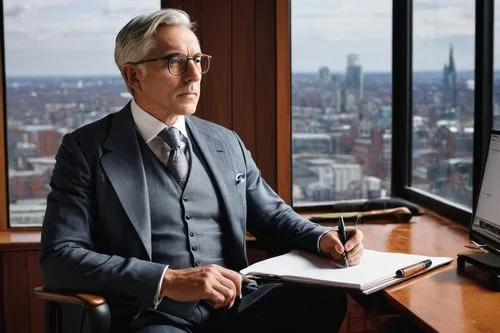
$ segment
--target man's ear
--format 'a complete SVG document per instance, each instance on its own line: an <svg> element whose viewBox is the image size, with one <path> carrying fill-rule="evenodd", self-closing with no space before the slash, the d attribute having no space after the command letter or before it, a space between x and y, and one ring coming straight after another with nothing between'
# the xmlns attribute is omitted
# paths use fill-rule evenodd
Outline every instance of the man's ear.
<svg viewBox="0 0 500 333"><path fill-rule="evenodd" d="M122 73L125 81L127 85L131 90L135 92L140 91L141 87L141 73L139 69L135 66L130 64L126 64L122 66Z"/></svg>

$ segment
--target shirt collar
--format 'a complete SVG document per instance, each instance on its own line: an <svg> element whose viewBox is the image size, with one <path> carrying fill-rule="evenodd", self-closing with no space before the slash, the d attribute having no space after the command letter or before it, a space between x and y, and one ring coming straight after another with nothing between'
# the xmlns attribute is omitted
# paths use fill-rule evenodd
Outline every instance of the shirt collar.
<svg viewBox="0 0 500 333"><path fill-rule="evenodd" d="M142 136L146 143L148 143L152 140L165 128L169 127L169 126L157 119L137 105L134 99L132 99L130 106L134 122L141 136ZM185 116L180 115L172 126L176 128L187 138L187 133L185 121Z"/></svg>

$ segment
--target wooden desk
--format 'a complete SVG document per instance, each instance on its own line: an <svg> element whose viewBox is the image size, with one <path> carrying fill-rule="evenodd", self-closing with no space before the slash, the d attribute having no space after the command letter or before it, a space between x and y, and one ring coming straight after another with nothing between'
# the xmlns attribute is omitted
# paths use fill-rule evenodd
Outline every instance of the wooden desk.
<svg viewBox="0 0 500 333"><path fill-rule="evenodd" d="M394 286L388 288L382 292L382 298L386 300L406 317L412 320L424 331L452 332L456 333L465 332L500 332L500 318L498 314L500 307L500 292L491 291L472 279L457 275L456 268L456 253L471 251L464 247L469 242L467 229L454 223L430 214L412 218L413 223L405 224L367 224L357 226L363 231L365 247L376 250L412 253L433 256L447 256L455 259L451 264L429 272L423 275Z"/></svg>
<svg viewBox="0 0 500 333"><path fill-rule="evenodd" d="M456 275L456 260L451 264L383 290L377 298L387 304L374 304L380 309L386 305L415 323L424 331L455 332L500 332L500 317L496 314L500 308L500 293L488 290L474 280ZM11 332L41 332L43 325L43 303L32 296L31 289L35 286L42 284L38 266L38 253L40 236L38 232L0 232L0 251L2 298L0 316L0 331ZM433 256L447 256L455 258L457 253L467 251L464 245L468 244L468 236L466 228L431 214L412 218L413 223L407 224L362 224L358 226L365 235L365 246L370 249L414 253ZM264 258L265 252L253 248L255 259L259 260Z"/></svg>

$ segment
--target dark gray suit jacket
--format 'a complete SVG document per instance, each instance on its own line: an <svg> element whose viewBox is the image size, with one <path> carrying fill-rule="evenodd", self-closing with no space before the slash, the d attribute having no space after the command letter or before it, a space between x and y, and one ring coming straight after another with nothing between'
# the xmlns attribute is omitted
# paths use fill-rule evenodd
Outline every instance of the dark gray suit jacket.
<svg viewBox="0 0 500 333"><path fill-rule="evenodd" d="M139 137L128 104L124 109L66 135L57 154L42 232L40 263L46 287L57 290L81 290L103 294L109 298L130 304L137 308L149 308L154 306L154 298L165 265L151 261L151 224L145 175L138 144ZM262 178L250 154L234 132L190 115L186 120L187 127L205 159L223 200L222 205L229 221L227 230L233 257L228 260L234 270L239 270L247 266L245 238L247 229L257 237L262 236L270 238L287 248L301 248L316 253L318 238L326 229L303 219L281 200Z"/></svg>

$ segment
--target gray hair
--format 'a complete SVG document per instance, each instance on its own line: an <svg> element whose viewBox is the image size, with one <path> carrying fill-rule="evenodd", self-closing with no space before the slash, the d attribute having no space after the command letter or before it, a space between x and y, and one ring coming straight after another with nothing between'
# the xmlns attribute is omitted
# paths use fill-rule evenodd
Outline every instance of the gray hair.
<svg viewBox="0 0 500 333"><path fill-rule="evenodd" d="M155 45L155 41L153 37L159 26L166 25L183 25L193 31L195 26L190 20L189 15L184 11L176 9L161 9L159 10L151 11L136 17L130 21L121 29L116 38L114 55L116 64L120 70L125 63L140 61Z"/></svg>

